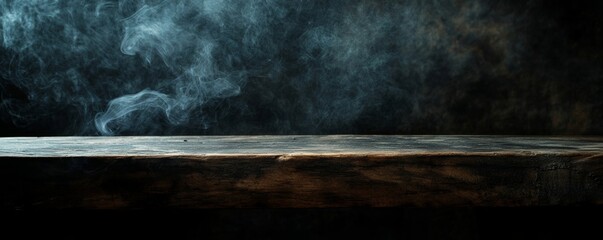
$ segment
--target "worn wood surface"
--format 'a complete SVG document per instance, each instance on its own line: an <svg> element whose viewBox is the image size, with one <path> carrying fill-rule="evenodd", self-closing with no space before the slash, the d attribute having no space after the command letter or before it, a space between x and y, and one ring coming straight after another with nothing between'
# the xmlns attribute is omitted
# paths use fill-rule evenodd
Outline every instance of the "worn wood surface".
<svg viewBox="0 0 603 240"><path fill-rule="evenodd" d="M514 137L492 136L352 136L190 136L168 137L59 137L37 138L0 138L0 203L3 208L16 209L41 208L205 208L238 207L343 207L442 206L530 206L603 204L603 138L591 137Z"/></svg>

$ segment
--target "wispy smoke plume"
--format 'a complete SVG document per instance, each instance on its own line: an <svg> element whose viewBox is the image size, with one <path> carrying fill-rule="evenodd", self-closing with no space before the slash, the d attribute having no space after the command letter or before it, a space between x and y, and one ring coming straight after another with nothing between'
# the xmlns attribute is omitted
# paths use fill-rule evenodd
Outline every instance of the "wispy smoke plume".
<svg viewBox="0 0 603 240"><path fill-rule="evenodd" d="M360 129L364 132L408 132L421 117L434 119L433 112L440 93L436 86L450 86L459 81L478 82L484 79L513 78L525 75L525 59L532 3L522 5L492 1L378 1L347 0L323 1L293 0L180 0L170 1L148 0L119 1L115 0L0 0L1 39L0 58L0 110L8 112L14 125L26 127L57 127L55 134L114 135L144 134L257 133L346 133Z"/></svg>

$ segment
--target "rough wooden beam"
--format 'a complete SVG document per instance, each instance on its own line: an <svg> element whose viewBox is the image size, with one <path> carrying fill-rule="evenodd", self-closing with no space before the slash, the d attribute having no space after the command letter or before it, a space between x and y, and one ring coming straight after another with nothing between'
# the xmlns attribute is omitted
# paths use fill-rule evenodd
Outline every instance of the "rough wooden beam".
<svg viewBox="0 0 603 240"><path fill-rule="evenodd" d="M603 138L589 137L510 137L488 136L349 136L205 136L153 137L61 137L39 138L0 138L0 203L3 208L15 209L32 208L210 208L233 207L355 207L359 206L380 207L403 206L532 206L594 204L603 204Z"/></svg>

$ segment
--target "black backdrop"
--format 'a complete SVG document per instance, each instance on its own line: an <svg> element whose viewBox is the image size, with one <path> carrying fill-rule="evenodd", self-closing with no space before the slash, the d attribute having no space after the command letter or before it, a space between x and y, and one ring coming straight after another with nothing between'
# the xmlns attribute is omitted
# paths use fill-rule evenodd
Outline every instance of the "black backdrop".
<svg viewBox="0 0 603 240"><path fill-rule="evenodd" d="M0 127L3 135L93 135L302 134L603 134L603 61L601 1L366 1L227 1L212 5L210 1L142 1L60 1L56 4L40 4L30 1L3 1L3 46L0 50Z"/></svg>

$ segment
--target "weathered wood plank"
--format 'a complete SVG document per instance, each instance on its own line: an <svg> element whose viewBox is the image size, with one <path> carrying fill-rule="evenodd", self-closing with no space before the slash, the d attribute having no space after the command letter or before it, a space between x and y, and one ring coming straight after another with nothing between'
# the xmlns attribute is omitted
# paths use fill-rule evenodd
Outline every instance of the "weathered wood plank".
<svg viewBox="0 0 603 240"><path fill-rule="evenodd" d="M526 206L592 204L603 204L603 138L591 137L511 137L489 136L350 136L189 136L167 137L61 137L39 138L0 138L0 205L5 208L204 208L229 207L352 207L361 206L380 207L403 206Z"/></svg>

